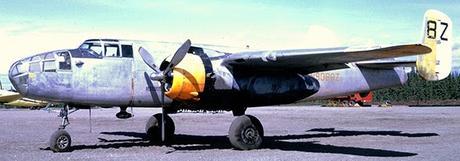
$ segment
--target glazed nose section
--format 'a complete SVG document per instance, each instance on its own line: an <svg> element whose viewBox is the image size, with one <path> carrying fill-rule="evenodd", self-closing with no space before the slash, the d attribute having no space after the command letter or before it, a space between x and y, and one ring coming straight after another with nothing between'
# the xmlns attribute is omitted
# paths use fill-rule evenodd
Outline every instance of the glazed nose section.
<svg viewBox="0 0 460 161"><path fill-rule="evenodd" d="M8 73L10 81L14 87L21 95L26 96L28 91L28 74L26 64L20 61L17 61L10 67L9 74Z"/></svg>

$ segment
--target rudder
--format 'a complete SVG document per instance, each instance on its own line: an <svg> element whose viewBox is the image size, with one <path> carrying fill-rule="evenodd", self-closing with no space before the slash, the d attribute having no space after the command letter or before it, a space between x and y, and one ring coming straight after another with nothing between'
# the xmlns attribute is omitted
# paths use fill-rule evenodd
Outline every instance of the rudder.
<svg viewBox="0 0 460 161"><path fill-rule="evenodd" d="M422 55L418 55L416 64L417 72L420 76L426 80L433 81L441 80L445 78L450 74L452 66L452 45L453 47L452 38L452 22L450 18L445 14L439 11L435 10L429 10L425 12L424 19L423 35L422 39L423 43L431 48L433 52L426 54Z"/></svg>

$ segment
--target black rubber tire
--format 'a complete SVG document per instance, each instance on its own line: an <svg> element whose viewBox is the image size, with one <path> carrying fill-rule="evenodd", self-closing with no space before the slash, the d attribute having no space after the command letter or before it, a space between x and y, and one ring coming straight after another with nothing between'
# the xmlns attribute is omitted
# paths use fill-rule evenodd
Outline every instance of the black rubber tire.
<svg viewBox="0 0 460 161"><path fill-rule="evenodd" d="M125 111L121 112L121 111L117 113L116 116L118 119L127 119L133 117L133 115L132 114Z"/></svg>
<svg viewBox="0 0 460 161"><path fill-rule="evenodd" d="M245 115L246 109L248 108L244 107L237 107L239 108L234 108L232 111L233 116L240 116Z"/></svg>
<svg viewBox="0 0 460 161"><path fill-rule="evenodd" d="M259 120L255 117L250 115L243 115L235 118L235 119L232 123L229 129L229 133L228 137L230 142L234 147L234 148L242 150L248 150L255 149L259 148L262 144L264 134L263 127Z"/></svg>
<svg viewBox="0 0 460 161"><path fill-rule="evenodd" d="M146 124L145 130L149 139L153 142L156 143L160 143L161 141L161 116L162 118L161 112L150 117ZM165 115L165 143L169 143L173 140L175 129L175 125L172 119L172 118L167 115Z"/></svg>
<svg viewBox="0 0 460 161"><path fill-rule="evenodd" d="M65 130L61 129L59 129L51 135L49 143L50 143L50 149L54 152L66 152L70 151L71 147L71 138L69 134Z"/></svg>

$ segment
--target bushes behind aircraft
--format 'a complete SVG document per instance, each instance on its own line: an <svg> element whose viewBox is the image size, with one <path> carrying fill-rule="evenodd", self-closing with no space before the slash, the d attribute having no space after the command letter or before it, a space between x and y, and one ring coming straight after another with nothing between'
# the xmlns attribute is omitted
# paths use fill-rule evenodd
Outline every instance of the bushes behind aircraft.
<svg viewBox="0 0 460 161"><path fill-rule="evenodd" d="M388 100L394 104L411 105L460 105L460 77L456 74L452 75L445 79L441 81L426 81L421 78L414 73L410 73L408 82L404 86L393 88L383 89L374 91L374 104L377 103L383 102Z"/></svg>

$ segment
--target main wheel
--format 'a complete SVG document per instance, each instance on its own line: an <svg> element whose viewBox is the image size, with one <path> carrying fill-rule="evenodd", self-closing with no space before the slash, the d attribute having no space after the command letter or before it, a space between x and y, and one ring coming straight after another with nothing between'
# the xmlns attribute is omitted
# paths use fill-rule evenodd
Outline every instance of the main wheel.
<svg viewBox="0 0 460 161"><path fill-rule="evenodd" d="M150 119L147 121L145 129L147 134L147 135L152 142L156 142L157 143L161 142L161 128L162 122L161 124L162 118L162 117L161 113L151 116ZM165 142L167 143L171 141L173 139L175 130L175 126L173 121L172 118L167 115L165 115Z"/></svg>
<svg viewBox="0 0 460 161"><path fill-rule="evenodd" d="M247 150L256 149L260 147L262 143L262 141L264 134L263 127L259 120L255 117L250 115L243 115L235 118L235 119L232 123L229 130L229 135L228 137L230 142L235 148L243 150Z"/></svg>
<svg viewBox="0 0 460 161"><path fill-rule="evenodd" d="M232 110L233 116L240 116L244 115L247 108L245 107L238 107L233 109Z"/></svg>
<svg viewBox="0 0 460 161"><path fill-rule="evenodd" d="M50 139L50 149L55 152L65 152L70 150L71 146L71 138L69 134L65 130L61 129L60 129L53 133Z"/></svg>

